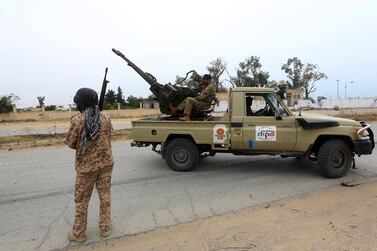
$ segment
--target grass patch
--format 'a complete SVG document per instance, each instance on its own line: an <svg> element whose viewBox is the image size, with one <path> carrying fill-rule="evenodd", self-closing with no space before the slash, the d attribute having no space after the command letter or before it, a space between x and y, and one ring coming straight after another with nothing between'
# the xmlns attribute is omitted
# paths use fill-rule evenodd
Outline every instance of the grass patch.
<svg viewBox="0 0 377 251"><path fill-rule="evenodd" d="M37 147L64 145L64 142L66 135L64 132L63 134L47 135L34 135L16 136L12 136L0 137L0 150L8 150L24 148ZM123 129L114 131L112 137L112 141L125 140L131 139L131 129Z"/></svg>
<svg viewBox="0 0 377 251"><path fill-rule="evenodd" d="M342 111L341 110L337 116L339 117L346 118L358 121L377 121L377 113L366 114L348 113Z"/></svg>
<svg viewBox="0 0 377 251"><path fill-rule="evenodd" d="M38 120L34 119L26 119L22 120L0 120L0 123L15 123L22 122L20 123L29 122L38 122Z"/></svg>

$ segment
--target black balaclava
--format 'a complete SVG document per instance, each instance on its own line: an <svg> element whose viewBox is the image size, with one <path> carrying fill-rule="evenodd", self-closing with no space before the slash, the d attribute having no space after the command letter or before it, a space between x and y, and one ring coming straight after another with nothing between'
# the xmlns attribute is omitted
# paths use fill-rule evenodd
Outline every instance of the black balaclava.
<svg viewBox="0 0 377 251"><path fill-rule="evenodd" d="M81 145L87 145L88 143L96 138L100 130L100 113L98 105L98 96L96 92L92 89L88 88L80 88L77 92L74 98L74 102L79 106L80 111L84 113L85 120L84 129L81 140Z"/></svg>

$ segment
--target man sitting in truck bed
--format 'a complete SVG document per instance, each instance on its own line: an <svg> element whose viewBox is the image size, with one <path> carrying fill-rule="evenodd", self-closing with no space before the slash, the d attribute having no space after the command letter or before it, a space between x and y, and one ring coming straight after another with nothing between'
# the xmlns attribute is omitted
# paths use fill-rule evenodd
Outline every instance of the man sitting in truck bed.
<svg viewBox="0 0 377 251"><path fill-rule="evenodd" d="M202 83L204 87L200 95L194 98L190 97L188 97L176 107L171 107L171 110L173 114L178 110L183 110L183 120L185 121L189 121L191 120L190 115L193 108L194 106L197 110L201 110L206 107L210 106L216 95L216 91L214 86L211 82L211 75L207 74L206 73L203 77Z"/></svg>

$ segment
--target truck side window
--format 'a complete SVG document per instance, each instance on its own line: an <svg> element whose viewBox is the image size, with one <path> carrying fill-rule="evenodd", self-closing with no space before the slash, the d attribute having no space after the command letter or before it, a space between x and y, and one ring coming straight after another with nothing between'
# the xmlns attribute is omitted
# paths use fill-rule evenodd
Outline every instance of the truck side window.
<svg viewBox="0 0 377 251"><path fill-rule="evenodd" d="M255 96L251 96L250 94L245 97L246 112L246 116L274 116L274 108L270 106L268 101L267 103L267 97L263 96L259 94L252 94Z"/></svg>

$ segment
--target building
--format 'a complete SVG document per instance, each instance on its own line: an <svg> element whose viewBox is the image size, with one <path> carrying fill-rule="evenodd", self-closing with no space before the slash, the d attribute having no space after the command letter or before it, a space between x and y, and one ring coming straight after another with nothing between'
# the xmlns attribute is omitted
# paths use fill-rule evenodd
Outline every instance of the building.
<svg viewBox="0 0 377 251"><path fill-rule="evenodd" d="M144 101L140 102L140 109L159 109L160 107L158 102L154 100L150 101Z"/></svg>
<svg viewBox="0 0 377 251"><path fill-rule="evenodd" d="M299 100L303 99L303 90L301 89L287 89L286 94L286 98L288 107L292 107L298 104Z"/></svg>

